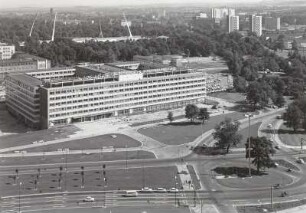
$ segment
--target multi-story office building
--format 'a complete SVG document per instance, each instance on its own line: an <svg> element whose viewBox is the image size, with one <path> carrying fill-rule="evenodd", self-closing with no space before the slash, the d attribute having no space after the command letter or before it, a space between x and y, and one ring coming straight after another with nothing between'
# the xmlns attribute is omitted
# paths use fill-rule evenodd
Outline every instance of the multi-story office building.
<svg viewBox="0 0 306 213"><path fill-rule="evenodd" d="M256 35L260 37L262 34L262 16L250 15L249 19L250 25L250 31L256 33Z"/></svg>
<svg viewBox="0 0 306 213"><path fill-rule="evenodd" d="M43 85L43 81L49 79L56 79L64 77L68 77L75 74L75 68L65 68L63 69L53 69L35 72L30 72L22 74L12 74L7 76L5 81L6 95L6 101L7 109L19 119L29 126L36 128L40 128L41 120L41 105L40 92Z"/></svg>
<svg viewBox="0 0 306 213"><path fill-rule="evenodd" d="M227 25L228 23L228 32L231 33L229 32L239 31L239 16L228 16Z"/></svg>
<svg viewBox="0 0 306 213"><path fill-rule="evenodd" d="M139 62L135 65L137 62L125 63L99 64L88 64L76 67L75 72L73 69L59 70L50 70L42 72L32 72L21 74L9 75L6 80L6 89L7 107L11 112L25 121L25 123L37 128L48 128L53 125L66 124L85 121L91 121L107 117L114 116L125 115L182 107L190 103L194 103L205 98L207 90L207 78L211 84L219 84L220 81L212 80L209 74L202 71L189 69L179 69L165 65L156 67L154 63ZM217 86L213 87L209 86L210 92L227 89L226 86L222 87Z"/></svg>
<svg viewBox="0 0 306 213"><path fill-rule="evenodd" d="M38 70L50 69L51 68L51 64L50 60L35 56L23 53L15 53L16 57L13 59L4 60L0 60L0 82L2 82L7 74L19 73L28 72L29 70L33 71Z"/></svg>
<svg viewBox="0 0 306 213"><path fill-rule="evenodd" d="M0 60L4 60L11 59L13 55L14 53L15 55L15 46L13 45L9 45L5 43L0 43Z"/></svg>
<svg viewBox="0 0 306 213"><path fill-rule="evenodd" d="M271 31L280 30L280 18L278 17L279 18L269 17L264 17L263 22L263 28L266 30Z"/></svg>
<svg viewBox="0 0 306 213"><path fill-rule="evenodd" d="M10 111L23 119L26 123L38 128L47 128L53 125L95 120L107 117L151 111L181 107L189 103L194 103L206 96L206 74L202 72L182 70L176 70L171 67L162 69L134 70L130 70L112 65L89 65L77 67L74 77L68 76L60 78L57 73L48 79L39 78L36 72L34 73L11 75L6 79L6 90L7 106ZM49 71L50 77L56 71Z"/></svg>

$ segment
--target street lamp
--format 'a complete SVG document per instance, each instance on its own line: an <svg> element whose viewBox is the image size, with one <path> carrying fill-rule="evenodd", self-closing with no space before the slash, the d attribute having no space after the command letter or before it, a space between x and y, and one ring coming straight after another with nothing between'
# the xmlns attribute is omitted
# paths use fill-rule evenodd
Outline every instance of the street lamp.
<svg viewBox="0 0 306 213"><path fill-rule="evenodd" d="M67 159L68 149L65 149L65 191L67 191L67 174L68 170L67 165Z"/></svg>
<svg viewBox="0 0 306 213"><path fill-rule="evenodd" d="M271 189L271 209L273 212L273 187L272 185L270 191Z"/></svg>
<svg viewBox="0 0 306 213"><path fill-rule="evenodd" d="M127 170L128 162L128 157L127 144L125 145L126 155L126 163L125 166Z"/></svg>
<svg viewBox="0 0 306 213"><path fill-rule="evenodd" d="M175 180L175 190L174 188L175 196L175 207L177 204L177 198L176 194L177 186L177 176L176 175L174 176Z"/></svg>
<svg viewBox="0 0 306 213"><path fill-rule="evenodd" d="M249 171L249 177L253 176L251 174L251 149L250 134L250 120L252 116L253 118L253 114L249 113L248 113L244 115L247 117L248 117L249 128L248 131L248 155L249 159L248 157Z"/></svg>
<svg viewBox="0 0 306 213"><path fill-rule="evenodd" d="M22 182L19 182L19 203L18 208L19 212L18 210L19 213L21 212L21 204L20 200L21 194L21 188Z"/></svg>

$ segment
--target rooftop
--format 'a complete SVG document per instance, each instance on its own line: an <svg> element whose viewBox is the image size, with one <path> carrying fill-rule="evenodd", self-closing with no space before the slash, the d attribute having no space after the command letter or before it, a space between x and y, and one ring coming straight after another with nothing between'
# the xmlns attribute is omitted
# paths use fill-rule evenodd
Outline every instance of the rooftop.
<svg viewBox="0 0 306 213"><path fill-rule="evenodd" d="M0 60L0 66L4 66L12 63L27 62L33 61L37 61L40 60L38 61L46 60L46 59L36 56L24 53L22 53L18 52L20 53L15 53L12 59L2 60Z"/></svg>
<svg viewBox="0 0 306 213"><path fill-rule="evenodd" d="M35 86L39 86L43 84L43 82L37 78L31 76L26 74L15 74L13 75L9 75L16 80L28 85Z"/></svg>

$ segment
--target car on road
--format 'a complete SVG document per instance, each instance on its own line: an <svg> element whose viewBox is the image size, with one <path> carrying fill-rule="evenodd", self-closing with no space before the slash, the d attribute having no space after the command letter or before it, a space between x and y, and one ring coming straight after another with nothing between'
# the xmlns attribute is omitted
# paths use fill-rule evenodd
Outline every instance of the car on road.
<svg viewBox="0 0 306 213"><path fill-rule="evenodd" d="M155 191L159 193L166 193L168 191L164 188L157 188Z"/></svg>
<svg viewBox="0 0 306 213"><path fill-rule="evenodd" d="M280 188L280 184L276 184L272 186L274 187L272 188L276 189L279 189Z"/></svg>
<svg viewBox="0 0 306 213"><path fill-rule="evenodd" d="M285 190L284 192L282 192L280 196L283 197L285 197L289 195Z"/></svg>
<svg viewBox="0 0 306 213"><path fill-rule="evenodd" d="M304 160L301 158L297 158L296 162L300 164L305 164Z"/></svg>
<svg viewBox="0 0 306 213"><path fill-rule="evenodd" d="M82 200L84 201L82 202L94 202L95 200L93 197L89 196L88 196Z"/></svg>
<svg viewBox="0 0 306 213"><path fill-rule="evenodd" d="M279 150L281 148L277 145L276 144L275 149Z"/></svg>
<svg viewBox="0 0 306 213"><path fill-rule="evenodd" d="M180 191L176 188L172 188L168 191L172 193L178 192Z"/></svg>
<svg viewBox="0 0 306 213"><path fill-rule="evenodd" d="M148 187L143 187L145 188L142 188L141 192L147 192L145 193L152 192L153 192L153 189Z"/></svg>
<svg viewBox="0 0 306 213"><path fill-rule="evenodd" d="M138 192L135 190L128 190L125 192L126 193L121 196L125 197L137 197L138 196Z"/></svg>

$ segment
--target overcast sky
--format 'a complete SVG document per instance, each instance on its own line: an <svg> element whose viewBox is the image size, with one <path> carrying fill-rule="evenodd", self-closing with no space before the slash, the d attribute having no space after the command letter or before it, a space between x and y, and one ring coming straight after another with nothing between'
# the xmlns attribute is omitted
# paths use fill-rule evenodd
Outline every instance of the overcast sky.
<svg viewBox="0 0 306 213"><path fill-rule="evenodd" d="M5 8L28 7L58 7L65 6L63 7L72 6L109 6L126 5L130 5L137 4L135 5L153 4L158 4L162 3L169 4L174 3L172 4L185 3L207 3L211 4L216 3L237 3L241 2L245 3L249 2L252 3L261 1L259 0L243 0L245 1L237 0L0 0L0 8Z"/></svg>

